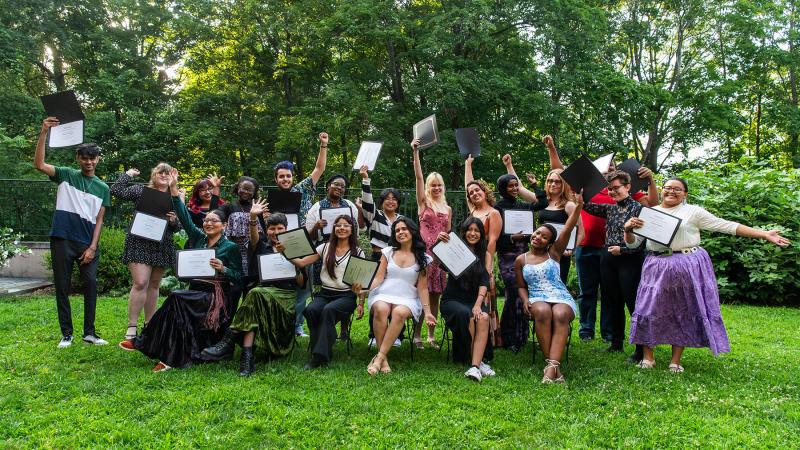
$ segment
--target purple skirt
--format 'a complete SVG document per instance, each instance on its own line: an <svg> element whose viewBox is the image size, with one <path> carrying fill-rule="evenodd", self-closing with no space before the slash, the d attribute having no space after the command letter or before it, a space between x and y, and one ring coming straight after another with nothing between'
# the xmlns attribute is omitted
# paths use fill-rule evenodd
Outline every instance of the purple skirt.
<svg viewBox="0 0 800 450"><path fill-rule="evenodd" d="M704 249L700 248L697 252L687 254L679 253L668 256L658 256L648 255L645 260L636 299L636 307L631 319L630 343L653 347L659 344L667 344L684 347L708 347L715 354L730 351L728 336L721 315L717 283L709 255Z"/></svg>

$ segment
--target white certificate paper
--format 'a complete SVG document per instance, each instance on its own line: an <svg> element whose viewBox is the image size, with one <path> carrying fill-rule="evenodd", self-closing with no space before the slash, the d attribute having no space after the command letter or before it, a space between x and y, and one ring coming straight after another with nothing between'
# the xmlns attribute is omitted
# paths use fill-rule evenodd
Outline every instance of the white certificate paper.
<svg viewBox="0 0 800 450"><path fill-rule="evenodd" d="M333 229L334 220L341 215L344 215L352 217L352 210L348 207L340 207L336 208L320 208L320 219L328 221L322 231L324 236L330 235ZM358 232L357 228L356 230L353 230L354 233Z"/></svg>
<svg viewBox="0 0 800 450"><path fill-rule="evenodd" d="M133 220L129 232L134 235L153 241L162 241L168 222L166 219L161 218L140 212L141 211L135 211Z"/></svg>
<svg viewBox="0 0 800 450"><path fill-rule="evenodd" d="M577 230L577 226L573 227L569 241L564 251L570 250L574 250L576 246ZM556 223L550 222L545 222L552 226L556 229L557 232L556 239L563 229L565 224Z"/></svg>
<svg viewBox="0 0 800 450"><path fill-rule="evenodd" d="M210 264L211 259L215 258L215 249L197 249L195 250L181 250L177 252L177 274L178 278L214 278L216 270Z"/></svg>
<svg viewBox="0 0 800 450"><path fill-rule="evenodd" d="M259 277L261 282L281 280L294 279L296 275L296 267L280 253L273 253L260 255L258 259L259 269Z"/></svg>
<svg viewBox="0 0 800 450"><path fill-rule="evenodd" d="M362 165L367 165L369 171L374 170L378 157L382 148L383 142L365 141L361 143L361 146L357 157L353 167L354 170L360 170Z"/></svg>
<svg viewBox="0 0 800 450"><path fill-rule="evenodd" d="M72 146L78 145L83 143L84 135L83 120L79 120L72 122L63 124L56 126L50 128L49 133L48 145L52 148Z"/></svg>
<svg viewBox="0 0 800 450"><path fill-rule="evenodd" d="M277 240L283 244L285 248L283 255L288 259L294 259L316 254L316 252L309 238L307 230L304 228L293 229L276 235Z"/></svg>
<svg viewBox="0 0 800 450"><path fill-rule="evenodd" d="M593 164L601 174L608 172L609 167L612 162L614 157L614 153L610 153L612 154L607 154L600 157L592 162Z"/></svg>
<svg viewBox="0 0 800 450"><path fill-rule="evenodd" d="M456 278L460 277L463 272L476 262L477 258L465 243L460 239L456 233L450 232L450 240L446 243L442 241L437 242L431 249L432 253L436 256L441 264Z"/></svg>
<svg viewBox="0 0 800 450"><path fill-rule="evenodd" d="M644 223L642 227L633 229L633 234L646 238L665 246L669 247L682 221L682 219L659 210L649 207L643 207L638 216Z"/></svg>
<svg viewBox="0 0 800 450"><path fill-rule="evenodd" d="M292 230L296 229L300 227L299 222L299 215L296 213L284 213L287 219L287 230Z"/></svg>
<svg viewBox="0 0 800 450"><path fill-rule="evenodd" d="M364 289L368 289L378 269L379 264L377 261L361 258L357 256L351 255L342 278L342 282L350 286L359 282Z"/></svg>
<svg viewBox="0 0 800 450"><path fill-rule="evenodd" d="M534 213L530 210L506 209L503 212L504 234L512 235L514 234L521 233L524 235L529 235L533 234L534 228Z"/></svg>

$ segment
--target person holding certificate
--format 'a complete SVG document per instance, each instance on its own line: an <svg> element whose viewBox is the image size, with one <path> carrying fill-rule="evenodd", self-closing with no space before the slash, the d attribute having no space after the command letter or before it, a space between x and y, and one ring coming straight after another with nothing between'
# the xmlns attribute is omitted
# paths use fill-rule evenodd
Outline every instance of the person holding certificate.
<svg viewBox="0 0 800 450"><path fill-rule="evenodd" d="M344 175L338 174L334 174L327 180L326 184L327 194L325 198L314 204L308 212L305 219L305 226L314 241L323 242L327 241L329 237L333 235L332 224L328 224L327 214L323 210L337 210L334 214L349 214L354 220L358 218L359 229L354 230L356 237L363 224L363 218L359 215L357 206L352 202L344 197L346 191L348 186L348 180Z"/></svg>
<svg viewBox="0 0 800 450"><path fill-rule="evenodd" d="M427 324L435 325L436 317L432 315L429 304L426 268L432 259L426 252L426 246L415 223L406 217L400 217L393 224L388 246L381 250L380 267L370 289L369 310L374 322L373 326L378 352L372 359L367 369L368 374L389 373L388 354L399 335L407 319L413 317L413 321L421 321L423 310Z"/></svg>
<svg viewBox="0 0 800 450"><path fill-rule="evenodd" d="M168 223L165 231L160 241L150 240L130 232L126 235L122 258L123 262L127 264L132 277L132 285L129 296L127 330L122 341L118 344L120 348L130 351L135 350L134 343L138 330L139 317L144 309L144 325L148 323L156 310L160 283L166 269L175 265L175 246L173 242L173 234L181 228L176 216L173 212L167 213ZM172 167L166 163L160 163L151 170L150 181L146 186L141 184L131 184L132 179L141 173L136 169L132 168L121 174L110 190L111 195L125 201L138 202L145 187L155 189L166 193L169 189L169 183Z"/></svg>
<svg viewBox="0 0 800 450"><path fill-rule="evenodd" d="M413 162L415 177L416 196L421 237L425 240L428 255L432 255L431 248L436 242L442 233L446 234L452 229L452 209L447 203L445 195L445 186L442 176L436 172L429 173L427 178L423 178L418 148L420 143L419 139L415 139L410 143L413 150ZM437 317L439 313L439 300L445 286L446 273L435 260L427 268L429 297L432 314ZM413 343L419 350L423 348L421 338L422 321L418 321L415 326ZM435 326L428 325L427 340L429 346L438 350L440 346L436 343L435 332Z"/></svg>
<svg viewBox="0 0 800 450"><path fill-rule="evenodd" d="M489 323L487 294L490 282L486 264L489 255L487 249L488 243L481 219L469 216L461 223L459 236L467 245L472 253L477 257L477 261L468 268L457 278L449 276L442 297L442 315L453 334L453 362L470 365L464 376L480 382L483 377L492 376L496 374L485 360L491 360L492 344L489 340ZM443 232L438 238L445 242L449 240L449 235Z"/></svg>
<svg viewBox="0 0 800 450"><path fill-rule="evenodd" d="M765 240L781 247L789 246L790 241L780 235L778 230L763 231L717 217L703 208L685 203L688 193L688 185L684 179L672 178L663 183L661 204L653 208L679 218L681 221L669 247L647 239L647 253L637 294L635 311L631 319L630 342L645 346L643 357L638 366L645 369L653 368L656 364L652 348L659 344L668 344L672 346L672 356L668 369L673 372L683 372L681 357L685 347L708 347L714 355L730 351L729 341L721 315L717 282L709 255L700 245L700 231L713 231L734 235ZM632 233L646 224L642 219L634 217L625 222L625 240L631 246L640 246L645 239Z"/></svg>
<svg viewBox="0 0 800 450"><path fill-rule="evenodd" d="M257 231L256 222L265 209L265 202L255 202L250 211L250 229L249 253L251 260L249 265L252 277L264 280L248 292L237 311L227 333L220 342L202 351L202 358L209 360L219 360L232 356L236 343L241 339L242 348L239 369L240 376L250 376L255 369L254 358L254 347L265 353L268 359L285 356L291 351L294 335L296 290L305 283L303 275L280 254L274 251L274 246L277 241L276 235L285 231L288 225L287 217L281 213L272 213L266 220L267 229L266 238L272 243L269 247ZM259 260L264 254L284 259L281 263L290 264L292 278L281 277L274 279L265 279L258 272L272 274L284 271L266 269L262 264L275 264L271 261L263 261L259 265Z"/></svg>
<svg viewBox="0 0 800 450"><path fill-rule="evenodd" d="M248 244L250 235L249 230L249 212L254 202L258 200L260 187L258 181L252 177L242 176L232 187L232 192L235 198L232 202L223 205L219 208L227 217L225 232L225 237L238 245L242 264L242 273L246 276L249 272ZM241 296L244 292L244 286L234 286L232 293L232 304L234 313ZM264 218L258 217L257 224L259 234L263 235L265 227Z"/></svg>
<svg viewBox="0 0 800 450"><path fill-rule="evenodd" d="M536 335L546 362L541 383L562 383L566 380L560 370L560 360L568 339L571 322L577 314L577 306L561 277L559 260L564 257L564 250L569 242L572 230L578 223L583 205L583 198L580 194L576 199L577 205L570 215L560 234L551 224L545 224L536 229L530 239L531 246L529 251L519 256L515 263L515 272L520 298L526 299L526 313L534 318Z"/></svg>
<svg viewBox="0 0 800 450"><path fill-rule="evenodd" d="M534 212L542 209L547 205L545 194L533 184L535 192L532 203L520 200L523 190L527 192L514 171L511 155L504 155L503 161L508 173L498 178L496 185L501 198L494 206L504 219L502 231L497 241L498 265L501 277L504 283L505 297L500 324L500 330L503 347L516 353L527 344L529 333L529 322L523 308L523 301L519 298L514 269L516 258L527 250L528 238L534 226ZM513 222L507 219L515 215L522 218L518 227L512 226Z"/></svg>
<svg viewBox="0 0 800 450"><path fill-rule="evenodd" d="M187 367L197 360L202 360L200 350L217 342L227 329L233 309L231 303L231 288L240 282L242 273L241 260L237 245L224 237L226 217L223 211L217 210L208 213L203 222L203 230L195 227L181 198L177 185L177 171L172 169L169 185L174 211L190 238L194 240L196 249L214 249L214 256L208 263L214 270L214 278L206 280L192 279L188 290L179 290L171 293L135 340L135 347L146 355L159 361L152 372L166 371L174 367Z"/></svg>
<svg viewBox="0 0 800 450"><path fill-rule="evenodd" d="M304 315L309 325L311 356L304 368L308 370L322 367L328 364L332 355L332 348L336 338L335 322L350 318L356 307L356 295L354 291L360 289L356 284L352 288L342 281L351 254L364 258L364 253L358 246L357 234L354 230L356 223L351 215L340 215L333 222L333 230L329 242L321 244L316 248L316 254L310 256L289 260L296 266L302 268L321 260L323 266L321 276L322 287L305 310ZM360 294L358 320L363 316L364 295ZM276 251L283 252L286 248L278 241L274 246Z"/></svg>

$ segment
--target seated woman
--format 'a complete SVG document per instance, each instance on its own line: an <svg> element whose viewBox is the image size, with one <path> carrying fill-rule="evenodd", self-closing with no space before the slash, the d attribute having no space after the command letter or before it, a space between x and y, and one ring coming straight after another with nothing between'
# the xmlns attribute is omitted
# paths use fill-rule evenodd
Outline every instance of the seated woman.
<svg viewBox="0 0 800 450"><path fill-rule="evenodd" d="M465 377L478 381L487 376L494 376L496 372L484 361L485 353L492 348L488 338L489 332L489 323L487 293L489 286L489 274L486 269L486 261L489 257L487 249L488 242L482 221L475 217L467 217L460 226L460 235L472 252L477 256L478 260L457 279L449 274L441 302L441 311L447 325L453 333L453 360L458 363L472 365L465 373ZM438 234L438 240L449 242L449 234L442 232Z"/></svg>
<svg viewBox="0 0 800 450"><path fill-rule="evenodd" d="M236 343L242 340L242 349L239 368L241 376L250 376L255 369L253 346L264 351L268 359L287 355L291 350L294 334L296 289L304 284L303 272L297 271L294 279L266 281L252 287L237 310L229 330L225 337L215 345L203 350L202 357L208 360L219 360L231 356ZM269 247L257 231L257 218L266 210L266 200L255 202L250 211L250 239L249 244L250 266L250 276L258 280L258 256L275 253L273 247L277 241L277 234L286 231L288 224L286 216L281 213L274 213L268 216L266 223L267 229L267 237L273 245Z"/></svg>
<svg viewBox="0 0 800 450"><path fill-rule="evenodd" d="M701 230L720 232L732 235L765 240L780 247L786 247L792 243L777 230L763 231L717 217L700 206L686 203L688 192L688 183L680 178L670 178L664 183L661 203L653 208L683 219L669 247L647 239L646 247L648 251L636 297L636 309L632 316L630 328L630 342L643 345L643 358L637 366L643 369L655 368L654 347L659 344L668 344L672 346L672 356L668 367L671 372L679 373L685 371L680 361L685 347L708 347L714 355L730 351L728 337L721 315L717 282L709 255L701 246ZM640 246L644 239L633 234L633 230L644 226L644 221L636 216L624 223L625 241L629 246Z"/></svg>
<svg viewBox="0 0 800 450"><path fill-rule="evenodd" d="M222 237L226 219L223 212L216 210L208 213L203 221L203 231L194 225L186 208L179 196L177 185L177 172L174 168L170 175L170 190L174 210L183 227L194 242L196 249L214 248L216 257L209 262L216 272L214 280L191 280L189 290L180 290L172 292L156 312L135 342L135 347L146 355L159 361L152 371L157 372L168 370L174 367L188 367L195 361L200 360L200 350L219 340L230 322L230 292L232 283L238 283L241 277L241 259L236 244Z"/></svg>
<svg viewBox="0 0 800 450"><path fill-rule="evenodd" d="M528 298L526 313L533 316L535 323L535 331L546 362L542 383L562 383L566 380L560 370L560 359L567 342L570 322L576 317L577 306L560 276L560 260L569 241L573 229L578 222L583 206L582 191L575 199L576 205L560 233L550 224L545 224L536 229L531 237L531 246L529 251L519 256L515 262L515 272L520 298Z"/></svg>
<svg viewBox="0 0 800 450"><path fill-rule="evenodd" d="M343 283L342 279L351 254L364 258L364 253L358 246L357 232L353 230L357 224L350 215L340 215L334 221L332 234L328 242L319 245L316 249L317 254L291 260L297 267L302 268L321 260L322 264L321 277L322 287L305 309L304 314L309 326L311 354L309 361L303 369L313 369L327 365L331 358L333 345L336 339L335 323L350 317L356 308L356 295L353 291L361 289L356 285L350 287ZM276 251L283 252L286 248L278 241L274 246ZM356 319L361 319L363 312L362 307ZM363 294L360 294L361 300L363 307Z"/></svg>
<svg viewBox="0 0 800 450"><path fill-rule="evenodd" d="M419 229L415 223L406 217L399 217L392 225L389 245L381 250L380 266L371 287L372 291L369 297L369 309L373 319L373 329L377 343L378 352L372 359L366 371L371 375L391 372L387 356L408 318L412 317L419 322L424 308L426 323L434 327L437 319L432 315L429 304L426 268L432 258L426 254L426 245L420 234Z"/></svg>

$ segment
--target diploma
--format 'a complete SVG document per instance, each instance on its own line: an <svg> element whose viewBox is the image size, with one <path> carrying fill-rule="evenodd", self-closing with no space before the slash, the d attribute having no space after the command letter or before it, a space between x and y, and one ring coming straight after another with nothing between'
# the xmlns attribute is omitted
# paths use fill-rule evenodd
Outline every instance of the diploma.
<svg viewBox="0 0 800 450"><path fill-rule="evenodd" d="M383 142L363 141L353 167L354 170L360 170L362 165L366 165L370 171L374 169L379 155L382 148Z"/></svg>
<svg viewBox="0 0 800 450"><path fill-rule="evenodd" d="M577 230L577 225L572 229L570 238L566 247L564 251L570 250L574 250L576 246ZM556 229L557 232L556 239L563 229L565 224L556 223L550 222L545 222L552 226Z"/></svg>
<svg viewBox="0 0 800 450"><path fill-rule="evenodd" d="M210 264L211 259L215 258L215 249L196 249L194 250L179 250L177 253L177 275L179 279L192 278L212 278L216 275L216 271Z"/></svg>
<svg viewBox="0 0 800 450"><path fill-rule="evenodd" d="M142 238L154 241L161 241L164 236L168 222L166 219L161 218L144 213L136 210L134 213L133 221L130 227L129 233Z"/></svg>
<svg viewBox="0 0 800 450"><path fill-rule="evenodd" d="M84 133L83 120L74 121L49 128L48 146L52 148L74 146L83 143L84 137Z"/></svg>
<svg viewBox="0 0 800 450"><path fill-rule="evenodd" d="M644 226L632 230L633 234L646 238L663 245L669 247L682 221L682 219L659 210L648 207L643 207L638 216L644 222Z"/></svg>
<svg viewBox="0 0 800 450"><path fill-rule="evenodd" d="M304 228L298 228L296 229L277 234L276 239L283 244L285 248L283 255L288 259L293 259L300 258L316 254L316 252L310 240L307 230Z"/></svg>
<svg viewBox="0 0 800 450"><path fill-rule="evenodd" d="M379 262L351 255L342 278L342 282L350 286L357 283L368 290L377 272L379 266Z"/></svg>
<svg viewBox="0 0 800 450"><path fill-rule="evenodd" d="M259 278L261 282L295 279L297 268L280 253L273 253L271 254L263 254L258 257L259 273Z"/></svg>
<svg viewBox="0 0 800 450"><path fill-rule="evenodd" d="M534 212L529 210L509 209L505 209L503 212L503 222L504 226L503 233L509 235L520 233L524 235L529 235L533 234L534 228Z"/></svg>
<svg viewBox="0 0 800 450"><path fill-rule="evenodd" d="M352 217L352 210L348 207L339 207L335 208L320 208L320 219L328 222L323 229L322 232L324 236L329 236L332 232L335 219L341 215L344 215ZM354 234L358 232L357 228L356 230L353 230Z"/></svg>
<svg viewBox="0 0 800 450"><path fill-rule="evenodd" d="M468 268L478 260L466 244L453 232L449 233L450 238L449 242L438 241L431 249L432 253L437 257L439 261L455 278L459 278Z"/></svg>
<svg viewBox="0 0 800 450"><path fill-rule="evenodd" d="M299 215L296 213L285 213L284 215L286 216L287 220L287 230L292 230L296 229L300 227L299 222Z"/></svg>

